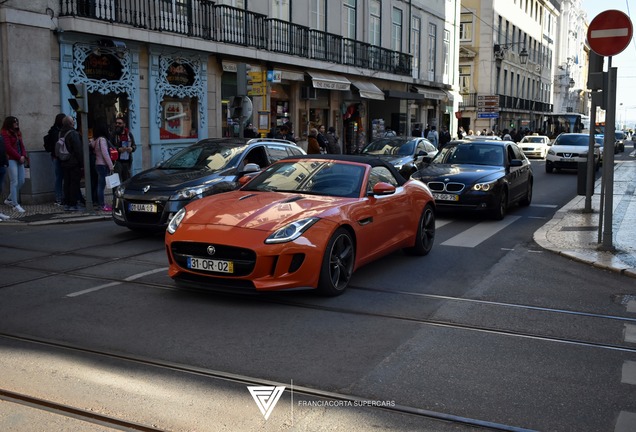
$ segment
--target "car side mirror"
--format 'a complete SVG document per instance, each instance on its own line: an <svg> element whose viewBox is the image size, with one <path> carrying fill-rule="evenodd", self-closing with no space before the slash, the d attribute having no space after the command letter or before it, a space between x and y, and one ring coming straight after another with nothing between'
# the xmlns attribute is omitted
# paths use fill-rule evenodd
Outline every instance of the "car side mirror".
<svg viewBox="0 0 636 432"><path fill-rule="evenodd" d="M523 161L519 159L512 159L510 162L510 166L513 167L518 167L523 165Z"/></svg>
<svg viewBox="0 0 636 432"><path fill-rule="evenodd" d="M379 182L374 185L374 186L372 191L374 196L375 195L381 196L394 194L396 190L396 187L388 183L384 182Z"/></svg>
<svg viewBox="0 0 636 432"><path fill-rule="evenodd" d="M241 171L243 173L254 173L260 171L261 169L259 165L255 163L247 163Z"/></svg>

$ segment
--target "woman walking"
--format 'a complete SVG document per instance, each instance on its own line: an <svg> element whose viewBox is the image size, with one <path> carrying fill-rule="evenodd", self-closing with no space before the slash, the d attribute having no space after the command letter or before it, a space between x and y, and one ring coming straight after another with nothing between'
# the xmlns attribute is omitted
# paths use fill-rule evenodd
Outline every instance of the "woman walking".
<svg viewBox="0 0 636 432"><path fill-rule="evenodd" d="M20 190L25 181L25 166L28 162L28 157L19 126L19 120L13 116L9 116L5 118L1 131L2 136L5 144L5 148L8 159L8 163L10 182L10 193L4 203L11 206L20 213L26 212L20 205Z"/></svg>
<svg viewBox="0 0 636 432"><path fill-rule="evenodd" d="M94 138L91 144L95 154L95 164L98 177L97 182L97 201L101 210L109 212L112 211L112 207L106 203L105 198L104 191L106 183L106 177L112 173L114 168L109 153L108 137L109 135L107 125L104 123L99 123L94 130Z"/></svg>

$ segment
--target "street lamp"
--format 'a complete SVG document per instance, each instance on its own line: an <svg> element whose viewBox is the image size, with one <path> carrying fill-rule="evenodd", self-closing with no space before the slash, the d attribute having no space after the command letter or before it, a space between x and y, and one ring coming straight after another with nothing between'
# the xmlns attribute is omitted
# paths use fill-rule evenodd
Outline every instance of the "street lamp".
<svg viewBox="0 0 636 432"><path fill-rule="evenodd" d="M503 59L504 54L513 46L522 43L524 44L522 49L519 53L519 61L521 65L526 65L529 57L529 54L525 46L525 42L515 42L510 44L495 44L494 49L495 57L498 59Z"/></svg>
<svg viewBox="0 0 636 432"><path fill-rule="evenodd" d="M526 65L528 60L529 54L525 47L525 45L519 54L519 58L520 64L525 65Z"/></svg>

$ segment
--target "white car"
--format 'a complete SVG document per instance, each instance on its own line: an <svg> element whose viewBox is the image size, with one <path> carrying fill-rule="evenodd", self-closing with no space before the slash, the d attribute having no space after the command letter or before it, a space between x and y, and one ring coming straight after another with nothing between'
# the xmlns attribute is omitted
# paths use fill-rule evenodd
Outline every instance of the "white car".
<svg viewBox="0 0 636 432"><path fill-rule="evenodd" d="M537 157L543 159L546 157L549 149L550 140L549 137L535 134L526 136L517 144L528 158L533 157Z"/></svg>
<svg viewBox="0 0 636 432"><path fill-rule="evenodd" d="M561 133L555 140L548 151L545 165L546 173L552 173L555 168L558 170L563 169L578 169L578 163L587 162L587 158L589 146L589 134L579 133ZM598 170L600 163L600 145L595 142L594 149L594 158L595 170Z"/></svg>

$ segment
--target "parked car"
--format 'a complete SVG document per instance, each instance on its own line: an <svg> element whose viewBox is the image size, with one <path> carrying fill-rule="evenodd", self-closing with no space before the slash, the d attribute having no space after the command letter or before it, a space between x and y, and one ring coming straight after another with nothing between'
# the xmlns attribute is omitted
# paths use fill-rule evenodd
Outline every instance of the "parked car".
<svg viewBox="0 0 636 432"><path fill-rule="evenodd" d="M625 148L624 147L624 142L627 138L627 134L625 132L616 130L618 131L615 131L615 147L617 152L624 152Z"/></svg>
<svg viewBox="0 0 636 432"><path fill-rule="evenodd" d="M529 161L517 145L508 141L487 140L451 141L431 162L412 175L412 178L424 182L432 191L439 209L487 211L496 219L503 219L510 205L517 202L525 206L530 205L533 188L533 172Z"/></svg>
<svg viewBox="0 0 636 432"><path fill-rule="evenodd" d="M527 157L537 157L543 159L547 156L547 153L550 145L550 141L549 137L536 134L524 136L518 145Z"/></svg>
<svg viewBox="0 0 636 432"><path fill-rule="evenodd" d="M219 138L217 139L205 139L183 149L167 160L152 168L135 175L115 190L115 198L113 208L113 218L116 224L135 230L164 230L170 219L189 202L205 196L237 189L239 178L247 173L254 173L285 157L305 154L304 150L289 141L270 139Z"/></svg>
<svg viewBox="0 0 636 432"><path fill-rule="evenodd" d="M354 271L361 266L399 249L414 255L426 255L432 250L435 232L435 203L429 189L419 182L404 179L391 164L378 158L330 154L293 157L276 162L238 190L205 198L189 203L174 216L166 231L165 240L169 263L169 275L179 286L199 289L265 291L293 289L316 289L322 294L332 296L339 295L345 290Z"/></svg>
<svg viewBox="0 0 636 432"><path fill-rule="evenodd" d="M581 133L563 133L557 136L549 150L546 159L545 168L547 173L552 173L555 168L558 170L563 169L578 169L578 164L582 162L587 162L587 158L589 145L589 134ZM595 168L597 171L601 163L600 152L600 145L595 142L594 151Z"/></svg>
<svg viewBox="0 0 636 432"><path fill-rule="evenodd" d="M372 155L386 160L395 166L402 175L407 178L418 169L418 165L426 158L431 159L437 154L438 150L432 143L425 138L417 137L385 137L373 141L363 148L361 155Z"/></svg>

